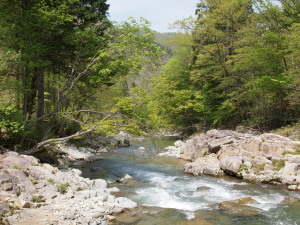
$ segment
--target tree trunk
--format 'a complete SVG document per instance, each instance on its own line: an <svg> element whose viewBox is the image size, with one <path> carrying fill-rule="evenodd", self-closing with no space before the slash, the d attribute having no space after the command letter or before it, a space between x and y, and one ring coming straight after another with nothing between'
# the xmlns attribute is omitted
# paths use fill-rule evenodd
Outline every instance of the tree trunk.
<svg viewBox="0 0 300 225"><path fill-rule="evenodd" d="M37 119L44 116L45 107L44 100L44 73L43 71L39 69L38 71L37 78L37 89L38 93L37 110Z"/></svg>

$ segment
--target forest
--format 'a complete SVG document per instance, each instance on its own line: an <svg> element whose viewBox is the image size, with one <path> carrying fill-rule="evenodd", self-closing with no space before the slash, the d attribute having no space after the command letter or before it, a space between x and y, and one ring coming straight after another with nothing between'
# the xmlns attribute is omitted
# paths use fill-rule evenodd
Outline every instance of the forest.
<svg viewBox="0 0 300 225"><path fill-rule="evenodd" d="M143 135L153 132L179 132L187 134L204 131L213 128L234 128L239 125L249 126L264 130L269 130L299 122L300 112L300 2L296 0L271 1L267 0L201 0L195 9L195 16L174 22L172 26L176 32L162 34L151 30L148 20L130 18L126 21L119 23L111 22L108 17L109 4L105 0L0 0L0 148L21 151L28 150L33 153L42 149L44 145L51 142L78 138L90 132L96 132L104 136L124 131L138 135Z"/></svg>

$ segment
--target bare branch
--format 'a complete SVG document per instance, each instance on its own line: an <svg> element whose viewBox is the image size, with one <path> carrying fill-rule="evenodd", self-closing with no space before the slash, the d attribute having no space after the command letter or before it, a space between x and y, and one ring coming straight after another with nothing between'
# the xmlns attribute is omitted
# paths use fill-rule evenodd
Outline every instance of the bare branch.
<svg viewBox="0 0 300 225"><path fill-rule="evenodd" d="M49 143L54 142L62 142L67 141L76 137L82 136L82 135L90 133L94 131L99 127L101 126L101 124L97 124L92 127L86 130L76 132L75 134L61 138L55 138L46 140L39 143L31 149L24 152L22 153L25 154L33 154L39 152L43 150L42 147ZM115 114L111 114L100 120L103 121L104 121L108 119L114 115Z"/></svg>

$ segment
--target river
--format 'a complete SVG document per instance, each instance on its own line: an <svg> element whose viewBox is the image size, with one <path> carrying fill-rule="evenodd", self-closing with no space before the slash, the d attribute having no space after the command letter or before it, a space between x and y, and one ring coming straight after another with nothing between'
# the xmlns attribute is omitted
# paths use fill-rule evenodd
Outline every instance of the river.
<svg viewBox="0 0 300 225"><path fill-rule="evenodd" d="M250 184L237 179L227 178L218 178L207 176L193 176L183 173L183 163L176 159L155 156L165 147L172 144L175 140L166 140L162 138L154 140L146 140L134 142L130 147L114 149L103 155L104 159L93 162L79 162L73 165L73 166L82 170L84 177L88 177L92 179L99 178L107 180L113 188L114 185L120 189L118 196L124 196L138 203L138 207L135 209L117 216L117 220L111 224L166 225L183 225L187 224L212 225L300 225L300 194L296 192L292 192L278 186L263 184ZM236 204L219 207L218 203L225 201L230 201L242 198L246 204L240 205ZM130 174L135 180L125 185L115 182L126 174ZM146 147L146 150L138 150L141 146Z"/></svg>

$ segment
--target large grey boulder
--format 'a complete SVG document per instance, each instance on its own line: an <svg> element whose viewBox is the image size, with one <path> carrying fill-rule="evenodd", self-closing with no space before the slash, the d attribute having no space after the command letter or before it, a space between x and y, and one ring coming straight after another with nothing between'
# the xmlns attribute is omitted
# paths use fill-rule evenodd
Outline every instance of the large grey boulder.
<svg viewBox="0 0 300 225"><path fill-rule="evenodd" d="M183 160L193 161L198 158L203 156L207 154L209 149L208 150L207 142L205 139L204 135L200 135L188 140L179 148L180 156L180 158L185 159Z"/></svg>
<svg viewBox="0 0 300 225"><path fill-rule="evenodd" d="M216 156L215 154L212 154L201 158L199 158L195 161L190 163L187 163L184 167L184 171L187 173L191 173L195 175L205 174L215 176L223 176L224 174L223 170L220 168L219 161Z"/></svg>
<svg viewBox="0 0 300 225"><path fill-rule="evenodd" d="M262 143L263 142L261 138L259 137L254 136L254 137L249 138L245 140L245 141L242 145L243 148L247 151L252 152L258 154L259 154L260 150L260 147Z"/></svg>
<svg viewBox="0 0 300 225"><path fill-rule="evenodd" d="M24 155L8 154L8 156L6 158L2 159L2 164L5 165L6 165L12 168L18 168L25 169L31 166L37 165L38 164L38 160L35 158L31 156Z"/></svg>
<svg viewBox="0 0 300 225"><path fill-rule="evenodd" d="M212 153L216 153L220 150L222 145L230 144L234 142L233 141L232 137L222 137L224 138L214 140L209 142L208 144L209 152Z"/></svg>
<svg viewBox="0 0 300 225"><path fill-rule="evenodd" d="M242 161L241 157L226 157L220 161L220 165L221 169L222 169L228 174L232 175L236 175L239 170L239 169L243 162Z"/></svg>
<svg viewBox="0 0 300 225"><path fill-rule="evenodd" d="M284 176L297 176L297 173L300 168L300 165L296 163L288 163L284 166L285 167L281 169L280 173Z"/></svg>
<svg viewBox="0 0 300 225"><path fill-rule="evenodd" d="M107 182L105 180L101 179L95 179L92 184L92 187L93 185L96 189L103 190L107 188Z"/></svg>

